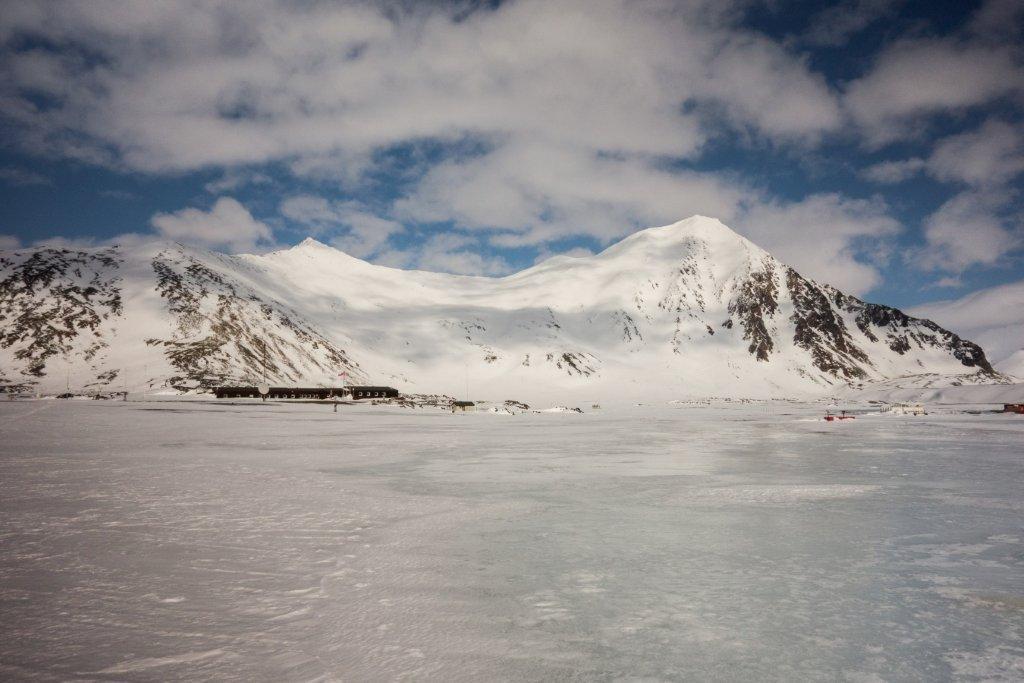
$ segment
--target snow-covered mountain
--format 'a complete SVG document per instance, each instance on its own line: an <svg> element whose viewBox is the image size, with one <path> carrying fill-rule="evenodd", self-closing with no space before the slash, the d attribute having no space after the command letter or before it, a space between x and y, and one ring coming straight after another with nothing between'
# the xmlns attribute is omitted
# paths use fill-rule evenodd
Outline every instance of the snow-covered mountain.
<svg viewBox="0 0 1024 683"><path fill-rule="evenodd" d="M276 384L338 384L344 371L351 382L386 383L408 392L438 392L478 398L573 398L577 400L708 395L758 396L831 393L837 386L923 373L967 375L982 381L996 378L982 349L929 321L912 318L895 309L867 302L807 279L716 220L697 216L672 225L638 232L592 258L557 257L506 278L484 278L401 270L373 265L309 239L291 249L260 256L228 256L170 242L82 251L46 249L0 253L0 384L29 384L45 392L91 389L186 390L224 383L255 382L265 373Z"/></svg>

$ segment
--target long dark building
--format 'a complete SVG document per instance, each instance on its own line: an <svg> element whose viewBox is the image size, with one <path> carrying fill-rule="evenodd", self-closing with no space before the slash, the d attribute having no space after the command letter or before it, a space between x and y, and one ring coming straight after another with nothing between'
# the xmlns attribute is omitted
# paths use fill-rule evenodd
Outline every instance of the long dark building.
<svg viewBox="0 0 1024 683"><path fill-rule="evenodd" d="M392 398L400 396L398 390L391 387L367 386L349 386L347 387L270 387L266 397L272 399L310 399L349 398L357 400L376 398ZM262 398L258 386L220 386L212 388L216 398Z"/></svg>

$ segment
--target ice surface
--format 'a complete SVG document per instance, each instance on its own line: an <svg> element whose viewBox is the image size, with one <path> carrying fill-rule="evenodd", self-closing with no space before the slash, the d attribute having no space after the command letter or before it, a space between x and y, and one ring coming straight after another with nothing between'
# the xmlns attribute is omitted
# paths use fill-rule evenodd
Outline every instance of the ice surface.
<svg viewBox="0 0 1024 683"><path fill-rule="evenodd" d="M465 680L1020 680L1024 671L1024 417L1008 415L859 416L842 424L817 420L821 407L779 403L702 407L661 405L576 413L458 414L420 410L268 403L32 401L0 403L0 679Z"/></svg>

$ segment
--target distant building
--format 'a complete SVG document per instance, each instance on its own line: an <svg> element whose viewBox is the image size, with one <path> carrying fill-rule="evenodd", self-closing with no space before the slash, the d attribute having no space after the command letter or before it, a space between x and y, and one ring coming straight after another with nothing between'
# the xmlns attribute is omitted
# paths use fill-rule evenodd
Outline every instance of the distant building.
<svg viewBox="0 0 1024 683"><path fill-rule="evenodd" d="M469 412L475 410L475 403L471 401L453 401L452 406L452 412Z"/></svg>
<svg viewBox="0 0 1024 683"><path fill-rule="evenodd" d="M1024 403L1018 403L1014 404L1004 404L1003 412L1011 413L1024 414Z"/></svg>
<svg viewBox="0 0 1024 683"><path fill-rule="evenodd" d="M399 392L396 388L381 386L351 386L345 389L350 394L351 398L356 400L378 398L398 398Z"/></svg>

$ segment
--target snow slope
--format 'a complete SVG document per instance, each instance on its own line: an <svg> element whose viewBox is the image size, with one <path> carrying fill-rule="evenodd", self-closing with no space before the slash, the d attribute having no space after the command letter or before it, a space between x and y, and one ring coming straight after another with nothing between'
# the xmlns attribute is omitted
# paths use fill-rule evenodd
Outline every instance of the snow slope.
<svg viewBox="0 0 1024 683"><path fill-rule="evenodd" d="M1024 379L1024 347L1003 360L999 364L999 370L1004 373L1019 378Z"/></svg>
<svg viewBox="0 0 1024 683"><path fill-rule="evenodd" d="M44 391L90 388L181 391L232 382L254 382L266 372L274 383L336 384L342 371L353 381L393 384L405 392L442 392L479 398L568 398L597 400L716 395L762 396L829 393L839 386L921 373L973 375L973 381L989 381L992 370L981 348L928 321L911 318L892 308L865 302L803 277L716 220L697 216L672 225L640 231L592 258L557 257L505 278L467 277L375 266L309 239L293 248L261 256L228 256L177 244L160 243L90 252L47 250L5 253L0 259L1 383L29 383Z"/></svg>

